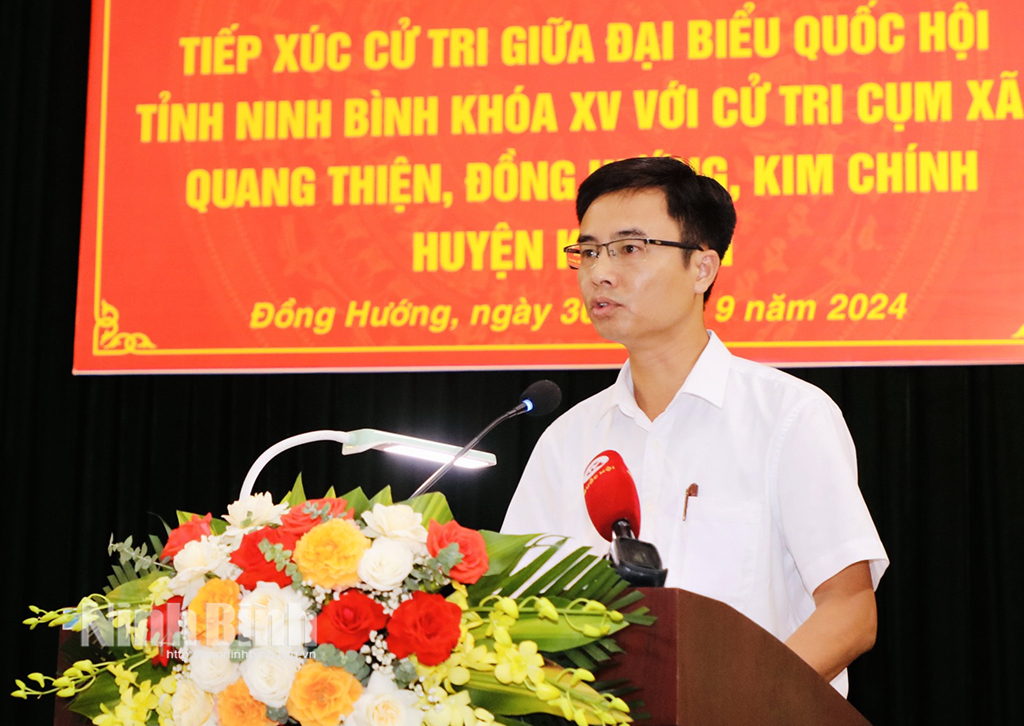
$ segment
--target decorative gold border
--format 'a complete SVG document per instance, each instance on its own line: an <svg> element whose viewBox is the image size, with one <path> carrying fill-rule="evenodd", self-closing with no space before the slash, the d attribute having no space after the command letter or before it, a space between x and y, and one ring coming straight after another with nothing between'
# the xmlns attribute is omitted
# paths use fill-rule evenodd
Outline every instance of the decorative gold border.
<svg viewBox="0 0 1024 726"><path fill-rule="evenodd" d="M94 353L100 352L110 355L119 355L130 354L148 350L154 350L158 347L144 333L133 333L121 332L119 328L119 311L105 300L100 300L100 314L95 324L93 334L93 347Z"/></svg>
<svg viewBox="0 0 1024 726"><path fill-rule="evenodd" d="M144 334L118 332L118 310L101 298L101 279L108 92L111 0L104 1L100 123L97 195L96 248L93 352L95 356L132 354L141 355L195 355L383 353L396 352L445 352L621 350L621 345L606 343L581 344L431 345L293 348L289 347L243 348L160 349ZM860 340L838 341L760 341L731 342L726 345L732 349L797 348L940 347L959 347L1024 345L1024 325L1011 338L986 340Z"/></svg>

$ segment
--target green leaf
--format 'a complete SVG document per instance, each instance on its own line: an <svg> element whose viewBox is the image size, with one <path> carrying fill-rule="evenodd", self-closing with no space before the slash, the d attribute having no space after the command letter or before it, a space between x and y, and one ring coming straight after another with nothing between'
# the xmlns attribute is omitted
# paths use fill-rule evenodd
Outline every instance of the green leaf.
<svg viewBox="0 0 1024 726"><path fill-rule="evenodd" d="M113 564L112 568L115 576L120 586L130 582L135 579L134 574L131 570L127 571L118 564Z"/></svg>
<svg viewBox="0 0 1024 726"><path fill-rule="evenodd" d="M608 622L604 614L600 613L583 612L561 617L558 622L538 618L535 614L521 611L519 619L509 629L509 634L515 642L530 640L535 641L542 652L558 652L586 646L593 642L594 638L588 637L569 626L564 618L569 617L577 628L582 629L585 624L597 627L604 621L610 627L609 636L623 629L628 624L624 621L616 623ZM555 603L557 607L564 607L564 603Z"/></svg>
<svg viewBox="0 0 1024 726"><path fill-rule="evenodd" d="M282 724L286 723L289 717L287 707L283 706L279 708L274 708L268 705L266 708L266 712L267 718L275 722Z"/></svg>
<svg viewBox="0 0 1024 726"><path fill-rule="evenodd" d="M592 567L597 560L595 556L588 553L573 563L572 566L544 591L544 594L559 594L564 593L569 586L579 578L581 574Z"/></svg>
<svg viewBox="0 0 1024 726"><path fill-rule="evenodd" d="M331 486L324 495L324 498L337 498L334 486Z"/></svg>
<svg viewBox="0 0 1024 726"><path fill-rule="evenodd" d="M582 564L581 560L589 554L589 548L581 547L571 552L560 561L537 578L523 594L527 596L540 593L562 577L568 571L575 566ZM561 588L553 588L552 592L558 592Z"/></svg>
<svg viewBox="0 0 1024 726"><path fill-rule="evenodd" d="M369 502L361 488L356 488L345 494L341 498L345 499L348 505L354 508L354 517L357 521L361 516L369 507Z"/></svg>
<svg viewBox="0 0 1024 726"><path fill-rule="evenodd" d="M528 564L515 572L512 576L508 577L503 584L499 592L505 596L512 596L543 568L548 561L558 553L557 549L553 548L547 548L542 550L541 554Z"/></svg>
<svg viewBox="0 0 1024 726"><path fill-rule="evenodd" d="M227 523L223 520L216 518L211 518L210 526L213 534L221 534L227 529ZM179 526L188 522L194 517L202 519L205 515L200 515L179 510L176 512Z"/></svg>
<svg viewBox="0 0 1024 726"><path fill-rule="evenodd" d="M602 663L607 661L611 658L607 653L603 651L597 643L589 643L582 647L589 657L597 663Z"/></svg>
<svg viewBox="0 0 1024 726"><path fill-rule="evenodd" d="M287 502L291 508L308 501L304 491L301 472L297 477L292 489L284 498L281 502Z"/></svg>
<svg viewBox="0 0 1024 726"><path fill-rule="evenodd" d="M386 506L393 504L393 500L390 486L387 486L382 489L368 502L367 509L372 509L377 504L382 504Z"/></svg>
<svg viewBox="0 0 1024 726"><path fill-rule="evenodd" d="M135 604L146 601L149 596L149 585L162 576L162 572L155 570L145 576L120 585L105 595L110 601L116 604Z"/></svg>
<svg viewBox="0 0 1024 726"><path fill-rule="evenodd" d="M498 716L517 716L535 713L545 713L562 717L561 708L553 703L546 703L537 698L525 685L505 684L498 681L492 672L471 671L469 681L465 687L470 693L471 700L475 706L484 708ZM589 724L600 724L602 721L594 705L600 706L602 711L621 723L631 722L631 718L627 715L607 709L604 701L598 692L585 682L581 682L570 689L572 701L575 707L583 708ZM559 666L544 666L546 680L553 683L562 671Z"/></svg>
<svg viewBox="0 0 1024 726"><path fill-rule="evenodd" d="M415 665L409 659L401 659L395 663L393 673L396 683L399 688L406 688L419 676Z"/></svg>
<svg viewBox="0 0 1024 726"><path fill-rule="evenodd" d="M455 519L444 495L439 492L430 492L410 500L403 502L422 515L423 526L429 528L430 520L435 520L440 524L444 524Z"/></svg>
<svg viewBox="0 0 1024 726"><path fill-rule="evenodd" d="M158 536L154 535L149 535L150 543L153 547L154 551L153 555L154 559L158 559L159 555L162 551L164 547L164 543L160 540ZM165 528L168 526L164 523Z"/></svg>
<svg viewBox="0 0 1024 726"><path fill-rule="evenodd" d="M577 667L589 670L593 670L597 667L581 648L576 648L565 651L564 655Z"/></svg>
<svg viewBox="0 0 1024 726"><path fill-rule="evenodd" d="M81 715L91 720L101 713L100 705L105 704L112 709L120 700L120 695L114 675L104 670L98 673L96 680L89 689L81 693L67 707L73 712Z"/></svg>
<svg viewBox="0 0 1024 726"><path fill-rule="evenodd" d="M438 551L436 558L445 573L450 572L452 568L462 561L463 556L459 550L459 546L457 542L453 542Z"/></svg>
<svg viewBox="0 0 1024 726"><path fill-rule="evenodd" d="M489 576L511 571L521 559L527 550L527 545L537 539L537 535L508 535L486 530L480 530L485 542L490 562L488 571L484 575Z"/></svg>

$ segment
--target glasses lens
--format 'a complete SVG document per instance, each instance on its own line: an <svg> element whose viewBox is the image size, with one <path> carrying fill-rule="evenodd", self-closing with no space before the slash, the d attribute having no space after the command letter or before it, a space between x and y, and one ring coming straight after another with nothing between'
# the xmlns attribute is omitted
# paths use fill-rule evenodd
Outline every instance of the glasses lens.
<svg viewBox="0 0 1024 726"><path fill-rule="evenodd" d="M640 263L644 258L646 250L646 242L642 239L624 239L610 243L608 246L611 254L615 259L617 263L624 265L631 265Z"/></svg>
<svg viewBox="0 0 1024 726"><path fill-rule="evenodd" d="M565 249L568 264L571 269L579 269L581 265L582 256L580 248L577 246L572 246Z"/></svg>

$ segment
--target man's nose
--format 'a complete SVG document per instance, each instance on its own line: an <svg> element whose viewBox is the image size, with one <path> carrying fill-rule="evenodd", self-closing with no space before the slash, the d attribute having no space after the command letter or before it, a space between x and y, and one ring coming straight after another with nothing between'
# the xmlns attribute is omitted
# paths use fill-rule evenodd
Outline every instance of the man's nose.
<svg viewBox="0 0 1024 726"><path fill-rule="evenodd" d="M603 248L589 271L591 281L595 284L604 283L613 284L617 281L618 273L618 269L616 261L607 248Z"/></svg>

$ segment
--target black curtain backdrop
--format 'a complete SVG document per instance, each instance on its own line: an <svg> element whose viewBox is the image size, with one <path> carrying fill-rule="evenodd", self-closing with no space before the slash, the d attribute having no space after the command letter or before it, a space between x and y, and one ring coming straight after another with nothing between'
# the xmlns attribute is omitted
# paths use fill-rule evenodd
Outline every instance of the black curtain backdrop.
<svg viewBox="0 0 1024 726"><path fill-rule="evenodd" d="M5 0L0 5L2 110L0 124L0 472L4 497L0 526L3 557L3 677L9 693L15 677L55 668L56 632L19 626L30 603L50 608L71 603L106 582L108 540L160 530L160 517L171 521L175 508L220 512L235 498L247 468L264 448L284 437L311 429L374 427L460 443L512 404L527 383L546 375L562 386L567 403L574 403L612 382L614 372L484 372L397 374L93 377L71 376L90 14L89 4L40 0ZM878 591L880 626L876 647L851 667L851 701L875 724L1017 724L1024 722L1021 612L1024 497L1019 466L1024 433L1024 372L1019 366L802 369L794 373L824 388L844 410L859 451L862 489L893 562ZM398 496L410 493L429 472L375 452L343 459L337 446L317 443L281 456L263 473L259 486L281 495L301 471L310 495L360 485L371 491L390 484ZM483 442L501 462L493 469L471 474L452 473L441 485L459 519L471 526L497 528L530 450L548 421L521 418L492 433ZM2 695L0 723L47 724L53 701L23 703Z"/></svg>

